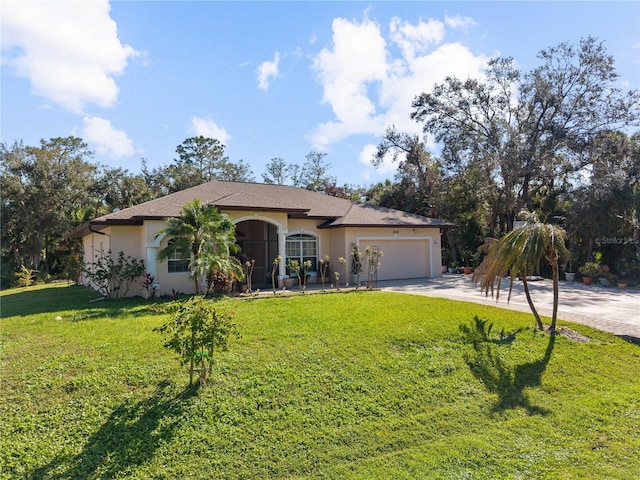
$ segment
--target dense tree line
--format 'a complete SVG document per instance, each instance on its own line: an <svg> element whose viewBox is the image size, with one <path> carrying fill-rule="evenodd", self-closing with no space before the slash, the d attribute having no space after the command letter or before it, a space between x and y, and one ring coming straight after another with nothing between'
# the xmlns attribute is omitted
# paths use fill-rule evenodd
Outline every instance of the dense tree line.
<svg viewBox="0 0 640 480"><path fill-rule="evenodd" d="M520 72L512 58L496 58L490 61L483 79L459 79L451 76L431 90L415 97L411 117L422 125L425 134L431 135L440 150L437 157L428 151L421 139L390 127L379 145L373 164L389 157L399 163L395 182L373 186L368 197L374 202L423 214L446 218L457 223L460 227L448 232L445 256L451 261L477 264L477 249L487 237L500 237L512 230L518 213L523 210L535 212L544 222L560 225L566 229L573 262L578 263L596 259L621 273L639 275L640 251L638 247L640 218L640 135L627 133L639 123L640 107L638 91L624 92L615 85L618 78L613 59L596 39L588 37L575 46L565 43L540 51L540 65L529 72Z"/></svg>
<svg viewBox="0 0 640 480"><path fill-rule="evenodd" d="M542 221L564 227L572 255L570 268L575 271L580 263L596 259L618 272L640 277L640 133L631 133L640 119L640 97L637 91L624 92L615 85L619 74L601 42L589 37L574 45L565 43L540 51L540 65L527 72L520 71L512 58L491 59L482 79L449 79L414 98L411 117L422 126L426 138L388 127L371 162L376 165L389 158L397 163L395 179L368 186L338 185L323 152L311 151L300 165L272 157L261 177L265 183L285 184L456 222L457 228L445 232L443 261L478 265L478 248L489 238L500 238L513 229L517 214L522 210L534 212ZM217 140L200 136L189 138L176 148L177 157L170 164L149 169L144 159L140 174L91 163L92 153L80 137L53 138L36 146L0 144L2 286L6 285L14 271L22 266L37 269L43 277L75 271L79 258L77 245L67 239L68 232L88 219L212 180L255 181L254 175L246 161L231 162L225 153L225 146ZM434 140L437 149L430 151L425 139Z"/></svg>
<svg viewBox="0 0 640 480"><path fill-rule="evenodd" d="M135 174L125 169L105 166L92 163L93 153L81 138L71 137L42 140L39 146L26 146L21 142L0 145L0 188L2 193L1 216L1 285L11 285L14 272L24 267L37 271L42 280L57 276L74 277L80 265L81 257L79 244L66 238L74 228L93 218L213 180L241 181L254 182L254 174L245 161L231 162L225 154L225 146L215 139L200 136L187 139L176 148L177 157L171 164L149 169L143 159L141 173ZM263 176L268 183L285 183L335 195L347 196L352 191L347 187L338 187L328 172L330 165L326 162L324 153L310 152L302 165L294 164L282 165L282 175L277 172L278 161L272 160Z"/></svg>

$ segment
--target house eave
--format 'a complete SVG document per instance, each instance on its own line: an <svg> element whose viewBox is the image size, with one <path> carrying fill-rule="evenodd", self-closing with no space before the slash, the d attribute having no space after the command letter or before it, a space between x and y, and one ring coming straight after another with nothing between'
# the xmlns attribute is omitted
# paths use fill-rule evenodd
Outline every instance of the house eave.
<svg viewBox="0 0 640 480"><path fill-rule="evenodd" d="M320 229L351 228L436 228L441 230L445 230L449 228L453 228L457 226L453 224L416 224L396 223L374 224L333 224L332 222L328 222L317 227Z"/></svg>

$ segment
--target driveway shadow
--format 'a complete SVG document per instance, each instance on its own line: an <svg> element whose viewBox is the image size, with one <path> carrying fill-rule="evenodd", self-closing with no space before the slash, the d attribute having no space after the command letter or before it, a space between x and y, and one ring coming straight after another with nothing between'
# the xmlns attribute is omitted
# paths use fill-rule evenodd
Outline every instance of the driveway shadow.
<svg viewBox="0 0 640 480"><path fill-rule="evenodd" d="M90 478L111 479L120 475L129 468L141 465L153 457L158 447L171 439L179 426L184 409L189 404L188 399L195 395L197 387L191 387L174 396L167 393L168 383L160 383L152 396L136 403L125 402L115 408L107 420L88 440L82 452L73 457L65 456L58 457L35 471L31 479L86 479Z"/></svg>
<svg viewBox="0 0 640 480"><path fill-rule="evenodd" d="M526 387L533 387L541 385L541 378L550 360L555 342L555 335L550 335L548 344L543 357L535 361L513 366L507 364L501 357L495 346L511 343L519 331L514 332L495 338L491 335L491 325L475 316L473 324L459 326L465 341L473 345L473 352L465 356L465 361L475 377L482 381L488 391L498 395L498 399L492 410L498 412L520 407L525 409L529 415L547 415L551 411L541 406L533 405L525 391Z"/></svg>

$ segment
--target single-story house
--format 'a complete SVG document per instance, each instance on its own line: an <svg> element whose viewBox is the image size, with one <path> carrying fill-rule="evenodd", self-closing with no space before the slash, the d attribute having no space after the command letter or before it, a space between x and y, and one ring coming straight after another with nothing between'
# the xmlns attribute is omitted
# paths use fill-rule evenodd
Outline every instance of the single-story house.
<svg viewBox="0 0 640 480"><path fill-rule="evenodd" d="M286 264L288 259L311 260L311 276L319 271L321 259L328 255L330 270L339 273L345 283L350 281L350 253L354 244L359 244L362 251L368 246L383 252L376 280L432 278L441 276L441 234L451 223L387 208L356 202L290 186L239 182L213 181L99 217L85 223L72 233L72 237L82 238L84 263L93 263L101 253L111 250L113 255L121 252L144 261L147 272L155 275L163 293L174 290L193 294L193 283L184 261L177 257L161 262L157 260L158 251L164 248L171 239L155 235L163 228L168 217L178 217L184 204L198 197L203 204L211 204L231 217L236 229L236 239L241 249L241 259L255 261L252 281L254 288L270 287L273 261L279 254L282 258L277 271L279 282L287 276ZM347 264L339 264L338 257L345 257ZM129 292L135 296L141 292Z"/></svg>

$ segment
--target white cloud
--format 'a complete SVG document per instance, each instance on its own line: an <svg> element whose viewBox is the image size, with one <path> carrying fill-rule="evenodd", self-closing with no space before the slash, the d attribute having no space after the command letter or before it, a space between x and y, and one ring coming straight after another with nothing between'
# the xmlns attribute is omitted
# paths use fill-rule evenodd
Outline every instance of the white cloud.
<svg viewBox="0 0 640 480"><path fill-rule="evenodd" d="M113 106L119 91L113 76L122 74L129 59L139 54L131 46L122 45L118 37L116 23L110 18L108 1L84 2L4 2L2 8L2 36L3 64L12 67L18 75L29 80L36 94L53 101L76 113L81 113L85 105L93 104L103 107Z"/></svg>
<svg viewBox="0 0 640 480"><path fill-rule="evenodd" d="M394 17L391 21L388 40L384 38L380 26L375 22L366 18L361 22L337 18L333 22L333 41L331 46L321 50L314 59L314 67L317 72L317 78L323 89L322 101L332 106L334 118L318 125L309 137L315 148L327 151L331 145L354 134L367 134L381 137L389 125L395 125L398 130L421 135L421 126L410 119L411 105L416 95L429 90L437 83L443 82L446 76L469 77L480 77L489 57L475 55L461 43L443 43L447 26L469 24L474 20L447 16L449 23L431 19L413 24ZM362 150L360 161L369 166L371 157L369 145ZM389 45L397 45L401 54L394 57ZM395 168L386 163L384 169Z"/></svg>
<svg viewBox="0 0 640 480"><path fill-rule="evenodd" d="M216 139L225 145L232 137L228 134L224 128L219 126L211 119L194 116L191 121L192 125L192 130L196 135Z"/></svg>
<svg viewBox="0 0 640 480"><path fill-rule="evenodd" d="M402 52L403 56L407 61L411 61L415 58L416 54L425 53L431 46L439 43L443 40L445 32L444 24L438 20L431 19L426 23L420 20L416 26L408 22L402 22L400 18L395 17L391 20L390 31L390 37L399 47Z"/></svg>
<svg viewBox="0 0 640 480"><path fill-rule="evenodd" d="M131 141L124 131L115 129L109 120L98 117L92 116L90 117L84 117L84 124L83 139L95 147L97 153L109 157L118 158L130 156L135 152Z"/></svg>
<svg viewBox="0 0 640 480"><path fill-rule="evenodd" d="M375 131L380 131L385 127L375 118L376 107L369 97L368 87L374 82L380 82L385 78L387 67L386 58L386 43L380 32L379 26L375 22L365 19L362 23L352 22L342 18L336 18L333 22L333 44L331 49L323 48L314 61L314 67L318 72L319 81L323 86L323 102L330 104L336 117L336 122L330 121L319 126L311 138L315 148L326 149L329 144L353 134Z"/></svg>
<svg viewBox="0 0 640 480"><path fill-rule="evenodd" d="M278 70L279 66L280 56L279 52L275 52L273 61L266 61L261 64L258 69L258 88L267 91L269 87L269 82L271 78L276 78L278 75Z"/></svg>
<svg viewBox="0 0 640 480"><path fill-rule="evenodd" d="M378 99L379 105L385 109L385 117L387 125L393 124L400 130L416 133L421 132L421 126L409 118L412 109L411 105L416 95L429 90L436 84L444 82L446 76L454 76L464 79L470 77L481 78L483 69L489 57L476 56L466 47L458 43L441 44L441 46L427 54L416 58L410 64L396 68L383 84Z"/></svg>
<svg viewBox="0 0 640 480"><path fill-rule="evenodd" d="M477 23L472 18L468 17L463 17L460 15L450 16L447 14L445 14L445 24L452 28L460 28L466 31L472 26L477 25Z"/></svg>
<svg viewBox="0 0 640 480"><path fill-rule="evenodd" d="M378 167L374 167L372 163L372 159L377 150L377 146L372 144L367 144L362 149L358 158L359 163L365 167L361 172L361 177L366 180L370 180L371 177L375 175L387 175L396 171L397 167L397 162L392 162L392 155L388 155L384 158L382 163ZM402 161L402 158L397 159Z"/></svg>

